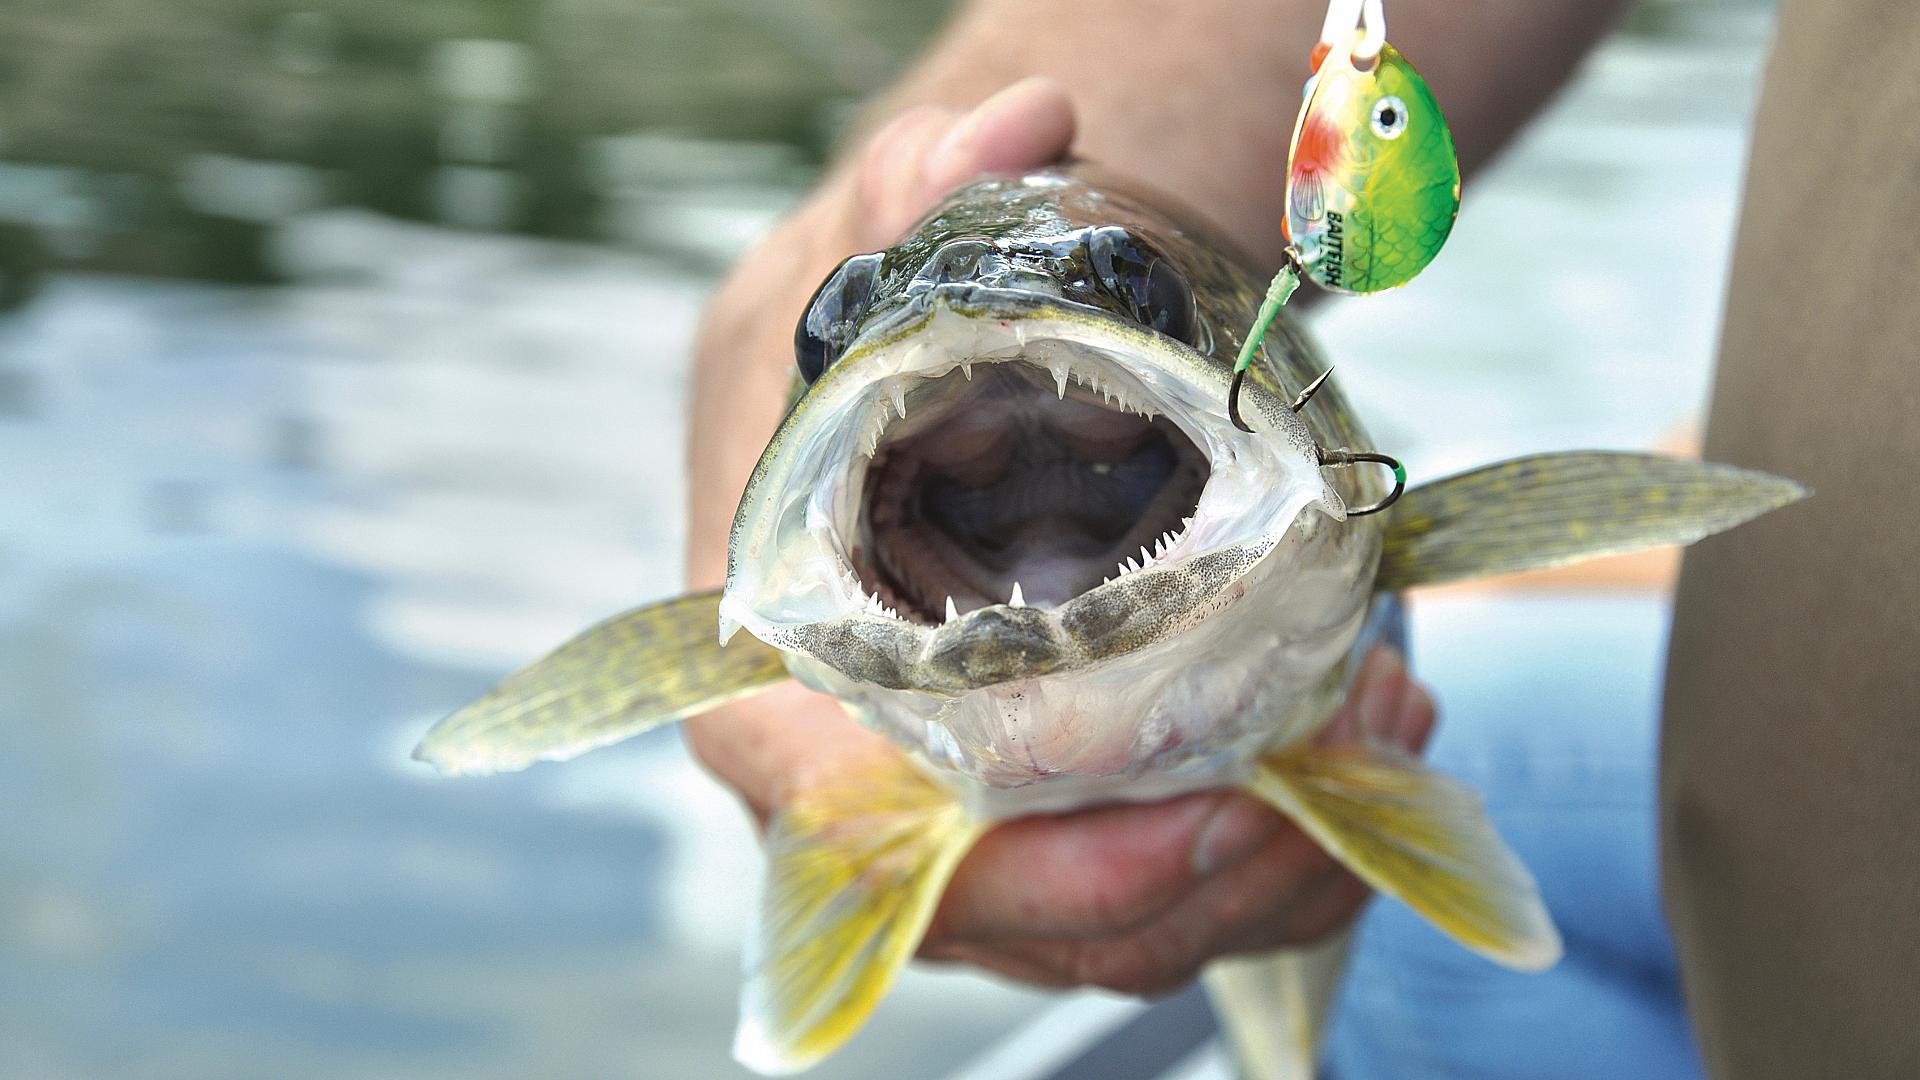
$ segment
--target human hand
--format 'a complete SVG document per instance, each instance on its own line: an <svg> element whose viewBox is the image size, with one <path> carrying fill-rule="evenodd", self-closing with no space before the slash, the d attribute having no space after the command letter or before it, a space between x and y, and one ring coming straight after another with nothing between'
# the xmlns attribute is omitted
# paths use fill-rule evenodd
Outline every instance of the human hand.
<svg viewBox="0 0 1920 1080"><path fill-rule="evenodd" d="M990 831L959 866L923 942L920 954L928 959L962 961L1045 987L1096 986L1128 994L1153 995L1179 988L1217 956L1257 952L1313 941L1345 925L1366 898L1369 890L1291 822L1249 795L1231 791L1199 794L1162 802L1016 820ZM1418 752L1426 743L1436 716L1431 698L1409 675L1397 652L1383 647L1368 653L1349 696L1320 736L1327 741L1371 741Z"/></svg>

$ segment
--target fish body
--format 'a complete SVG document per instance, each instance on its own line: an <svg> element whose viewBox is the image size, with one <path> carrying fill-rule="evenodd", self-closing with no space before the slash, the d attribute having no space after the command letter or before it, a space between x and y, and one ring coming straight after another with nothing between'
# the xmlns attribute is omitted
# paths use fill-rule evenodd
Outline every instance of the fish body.
<svg viewBox="0 0 1920 1080"><path fill-rule="evenodd" d="M1406 284L1433 260L1449 235L1460 204L1460 174L1449 129L1431 91L1406 58L1388 43L1369 66L1356 65L1351 44L1323 53L1298 118L1289 161L1285 226L1309 277L1327 289L1354 294L1374 293Z"/></svg>
<svg viewBox="0 0 1920 1080"><path fill-rule="evenodd" d="M1393 634L1394 590L1699 538L1801 497L1793 483L1739 469L1632 454L1573 453L1519 459L1415 488L1384 514L1348 515L1387 491L1382 472L1322 466L1326 451L1370 446L1350 405L1331 383L1296 405L1326 366L1297 324L1281 317L1258 350L1240 400L1255 434L1235 430L1225 410L1236 353L1263 288L1224 243L1084 168L987 179L958 191L893 249L847 259L818 290L795 335L803 388L753 473L733 524L725 590L651 605L601 623L434 728L415 754L450 772L492 772L572 755L795 676L898 745L896 758L796 792L768 825L768 884L749 959L735 1055L763 1073L796 1072L833 1051L863 1023L917 945L953 869L982 832L1011 817L1237 785L1277 808L1378 891L1405 902L1470 949L1520 970L1551 965L1561 945L1531 880L1468 791L1391 748L1318 739L1366 645ZM1212 980L1250 1076L1311 1076L1313 1039L1339 965L1337 949L1221 965Z"/></svg>

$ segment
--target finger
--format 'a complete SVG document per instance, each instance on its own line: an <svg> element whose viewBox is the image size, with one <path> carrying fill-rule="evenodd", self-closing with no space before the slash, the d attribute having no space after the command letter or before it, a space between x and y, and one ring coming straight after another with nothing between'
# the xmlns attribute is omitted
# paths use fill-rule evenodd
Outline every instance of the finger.
<svg viewBox="0 0 1920 1080"><path fill-rule="evenodd" d="M1211 958L1231 953L1263 951L1317 939L1349 922L1368 890L1297 830L1287 830L1237 869L1205 885L1162 916L1130 932L1092 939L951 941L930 945L922 952L928 959L966 962L1023 981L1050 987L1092 986L1145 997L1169 992L1190 981Z"/></svg>
<svg viewBox="0 0 1920 1080"><path fill-rule="evenodd" d="M1281 910L1247 920L1237 927L1224 928L1213 944L1214 956L1253 954L1314 943L1350 924L1373 894L1366 884L1343 867L1335 865L1300 887Z"/></svg>
<svg viewBox="0 0 1920 1080"><path fill-rule="evenodd" d="M1378 646L1367 658L1373 663L1372 677L1376 690L1370 694L1362 711L1366 717L1361 722L1363 736L1369 741L1417 753L1422 749L1431 733L1435 718L1434 702L1426 689L1409 676L1399 652Z"/></svg>
<svg viewBox="0 0 1920 1080"><path fill-rule="evenodd" d="M954 941L923 953L928 959L965 963L1036 986L1058 989L1095 987L1133 996L1150 997L1173 991L1196 977L1205 959L1199 943L1174 939L1164 934L1150 935L1137 933L1102 939L1029 942L1016 947Z"/></svg>
<svg viewBox="0 0 1920 1080"><path fill-rule="evenodd" d="M876 248L892 243L956 187L987 172L1028 170L1061 159L1072 142L1075 125L1070 99L1056 82L1033 77L1005 88L964 113L946 106L920 106L901 113L873 136L858 173L857 190L863 212L859 223L861 247Z"/></svg>
<svg viewBox="0 0 1920 1080"><path fill-rule="evenodd" d="M961 116L958 110L949 107L927 105L906 110L877 131L868 144L856 176L855 240L861 250L880 249L894 242L928 210L937 196L926 194L925 174L927 154L950 133Z"/></svg>
<svg viewBox="0 0 1920 1080"><path fill-rule="evenodd" d="M1062 816L1028 818L1007 823L987 834L959 867L929 930L928 940L1091 939L1138 928L1172 907L1208 876L1256 851L1266 839L1286 826L1278 814L1242 794L1223 792L1190 796L1158 804L1111 807Z"/></svg>
<svg viewBox="0 0 1920 1080"><path fill-rule="evenodd" d="M1382 739L1390 744L1398 746L1414 754L1422 752L1430 738L1437 719L1436 706L1429 692L1418 682L1409 678L1403 685L1399 701L1390 713Z"/></svg>
<svg viewBox="0 0 1920 1080"><path fill-rule="evenodd" d="M1398 651L1386 646L1375 646L1363 660L1347 699L1331 718L1316 740L1323 744L1367 742L1394 746L1418 754L1431 734L1435 716L1432 697L1408 672Z"/></svg>
<svg viewBox="0 0 1920 1080"><path fill-rule="evenodd" d="M1130 933L1089 940L998 941L994 942L948 941L923 949L925 959L971 964L1020 981L1053 988L1095 986L1122 993L1150 996L1172 991L1192 980L1204 965L1220 955L1263 952L1318 940L1349 923L1370 894L1366 886L1324 855L1302 834L1291 830L1236 872L1208 884L1169 913Z"/></svg>
<svg viewBox="0 0 1920 1080"><path fill-rule="evenodd" d="M762 826L797 791L858 771L864 764L896 754L891 741L856 722L834 699L789 681L752 698L722 706L684 724L682 729L699 763L736 792Z"/></svg>
<svg viewBox="0 0 1920 1080"><path fill-rule="evenodd" d="M1010 85L986 99L961 119L931 151L926 162L923 194L931 201L977 176L991 172L1025 170L1058 161L1065 156L1073 140L1076 124L1071 101L1061 84L1044 77L1031 77Z"/></svg>

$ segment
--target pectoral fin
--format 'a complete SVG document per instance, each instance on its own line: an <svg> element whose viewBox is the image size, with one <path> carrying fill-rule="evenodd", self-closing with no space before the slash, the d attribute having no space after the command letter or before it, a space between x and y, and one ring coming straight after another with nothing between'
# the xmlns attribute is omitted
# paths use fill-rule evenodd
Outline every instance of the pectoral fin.
<svg viewBox="0 0 1920 1080"><path fill-rule="evenodd" d="M1466 947L1510 967L1532 971L1550 967L1561 956L1561 942L1529 873L1496 833L1475 793L1397 751L1346 744L1293 749L1263 759L1247 787L1297 823L1318 843L1378 891L1401 900Z"/></svg>
<svg viewBox="0 0 1920 1080"><path fill-rule="evenodd" d="M844 1043L859 1029L918 945L952 873L981 831L953 798L912 768L903 756L892 755L862 774L796 796L771 824L768 837L769 875L758 928L749 944L748 969L733 1054L743 1065L770 1076L806 1069Z"/></svg>
<svg viewBox="0 0 1920 1080"><path fill-rule="evenodd" d="M478 700L438 723L414 750L414 757L452 775L513 771L542 760L564 760L763 689L788 678L778 651L744 636L723 647L716 642L718 592L707 592L641 607L613 617L585 631L548 656L515 673Z"/></svg>
<svg viewBox="0 0 1920 1080"><path fill-rule="evenodd" d="M1376 587L1387 590L1515 571L1545 568L1650 547L1688 543L1730 528L1806 496L1800 484L1767 474L1723 465L1644 454L1581 451L1530 456L1469 471L1409 490L1391 512Z"/></svg>

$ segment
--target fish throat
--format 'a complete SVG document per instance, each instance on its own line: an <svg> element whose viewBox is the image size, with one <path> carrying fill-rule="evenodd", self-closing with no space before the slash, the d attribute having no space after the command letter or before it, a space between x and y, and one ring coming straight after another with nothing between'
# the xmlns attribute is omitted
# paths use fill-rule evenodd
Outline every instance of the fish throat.
<svg viewBox="0 0 1920 1080"><path fill-rule="evenodd" d="M907 619L939 626L952 610L961 614L1019 597L1029 605L1054 607L1165 555L1185 535L1211 471L1207 456L1187 433L1147 401L1135 400L1095 368L1014 359L974 364L916 384L904 398L909 416L892 420L880 434L862 482L856 543L850 546L851 560L864 588Z"/></svg>

